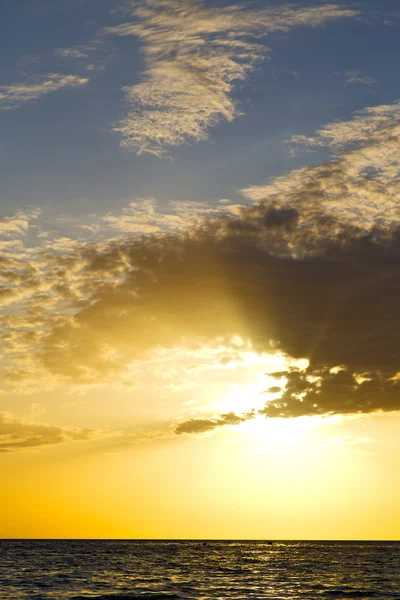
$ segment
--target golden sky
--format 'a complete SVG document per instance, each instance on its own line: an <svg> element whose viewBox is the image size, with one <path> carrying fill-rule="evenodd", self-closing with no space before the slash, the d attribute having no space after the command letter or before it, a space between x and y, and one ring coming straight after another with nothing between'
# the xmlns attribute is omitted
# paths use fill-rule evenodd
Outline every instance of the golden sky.
<svg viewBox="0 0 400 600"><path fill-rule="evenodd" d="M40 0L37 6L9 15L6 27L11 37L46 8L46 36L32 30L20 45L9 42L4 82L0 82L0 118L4 120L4 207L0 212L0 470L0 537L76 538L397 539L400 535L399 427L400 423L400 205L400 93L391 81L377 78L384 60L389 69L399 18L387 10L363 12L353 1L342 5L255 2L252 9L225 2L182 0L99 1L97 8L73 1L58 14ZM355 50L370 39L372 29L383 47L375 72ZM61 19L66 33L55 33ZM337 54L339 40L347 52Z"/></svg>

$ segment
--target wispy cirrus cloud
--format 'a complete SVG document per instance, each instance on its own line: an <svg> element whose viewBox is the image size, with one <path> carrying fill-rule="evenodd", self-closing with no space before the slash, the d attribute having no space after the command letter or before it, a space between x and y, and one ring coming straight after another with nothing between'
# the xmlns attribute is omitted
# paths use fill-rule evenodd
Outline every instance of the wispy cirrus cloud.
<svg viewBox="0 0 400 600"><path fill-rule="evenodd" d="M247 9L240 5L218 8L205 6L201 0L146 0L129 4L132 21L105 30L106 35L135 36L141 41L146 66L139 83L124 88L127 109L125 117L113 128L122 135L121 145L141 153L148 152L159 156L163 155L168 147L181 145L188 140L200 141L207 139L209 129L224 120L231 121L242 113L233 97L233 83L245 80L258 64L269 53L264 41L268 33L278 31L286 32L300 26L319 26L333 20L354 17L359 14L357 10L351 10L332 4L316 7L302 7L284 6L255 10Z"/></svg>
<svg viewBox="0 0 400 600"><path fill-rule="evenodd" d="M87 58L88 54L85 47L75 47L77 48L71 47L73 48L60 48L55 50L55 54L64 58L81 59Z"/></svg>
<svg viewBox="0 0 400 600"><path fill-rule="evenodd" d="M376 81L372 78L368 76L362 74L358 71L354 70L350 70L343 73L345 84L345 86L352 85L352 84L365 85L371 87L375 85Z"/></svg>
<svg viewBox="0 0 400 600"><path fill-rule="evenodd" d="M37 100L46 95L62 89L80 87L87 84L90 79L75 75L63 75L55 73L49 73L43 76L37 76L23 82L7 85L0 85L0 110L10 110L19 108L20 106L29 102Z"/></svg>
<svg viewBox="0 0 400 600"><path fill-rule="evenodd" d="M94 73L103 71L106 65L112 58L112 53L109 48L105 51L104 46L104 41L98 36L93 38L86 43L70 47L57 48L52 52L56 57L60 57L65 60L77 62L79 67Z"/></svg>

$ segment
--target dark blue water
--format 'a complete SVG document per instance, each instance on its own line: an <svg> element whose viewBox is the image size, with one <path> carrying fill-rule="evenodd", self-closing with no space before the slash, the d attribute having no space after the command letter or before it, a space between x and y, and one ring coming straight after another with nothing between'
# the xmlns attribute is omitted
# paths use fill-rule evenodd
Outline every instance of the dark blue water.
<svg viewBox="0 0 400 600"><path fill-rule="evenodd" d="M319 599L400 599L400 543L300 542L218 542L92 541L24 541L2 540L0 544L0 600L93 599L109 600L162 599Z"/></svg>

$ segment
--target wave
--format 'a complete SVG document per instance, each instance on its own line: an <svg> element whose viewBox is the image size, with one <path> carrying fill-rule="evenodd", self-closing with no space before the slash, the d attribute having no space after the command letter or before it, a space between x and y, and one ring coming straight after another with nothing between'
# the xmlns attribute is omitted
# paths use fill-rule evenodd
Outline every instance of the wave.
<svg viewBox="0 0 400 600"><path fill-rule="evenodd" d="M339 589L329 590L325 591L322 595L334 598L369 598L378 595L379 593L370 589L366 590L359 590L347 588L343 589Z"/></svg>
<svg viewBox="0 0 400 600"><path fill-rule="evenodd" d="M112 594L90 595L83 595L75 596L71 597L71 600L185 600L185 598L181 596L175 594L161 593L110 593Z"/></svg>

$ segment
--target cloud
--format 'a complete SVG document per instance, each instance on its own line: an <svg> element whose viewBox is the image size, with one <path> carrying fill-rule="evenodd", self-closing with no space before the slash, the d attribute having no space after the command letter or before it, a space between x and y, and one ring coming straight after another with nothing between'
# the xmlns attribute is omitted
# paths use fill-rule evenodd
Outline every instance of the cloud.
<svg viewBox="0 0 400 600"><path fill-rule="evenodd" d="M88 41L88 43L64 48L58 48L54 50L53 54L69 61L77 61L81 69L83 67L86 71L94 73L103 71L112 58L112 53L110 52L110 48L104 49L104 41L97 36Z"/></svg>
<svg viewBox="0 0 400 600"><path fill-rule="evenodd" d="M292 415L306 411L310 414L332 413L335 401L338 412L399 409L396 378L400 368L398 354L400 264L400 231L395 225L360 227L327 211L320 195L302 193L301 200L289 193L283 205L265 201L241 209L237 215L228 214L205 219L187 231L121 239L39 254L35 277L24 276L16 282L18 260L4 259L4 276L10 280L15 294L22 294L22 307L2 317L2 351L8 358L2 374L6 384L41 386L41 377L72 383L95 384L122 378L128 365L160 347L170 348L185 340L187 346L220 339L225 346L224 355L233 354L237 348L230 340L239 336L259 352L281 352L295 359L309 359L308 372L287 372L288 385L282 399L268 405L269 416ZM299 402L298 388L308 376L322 378L321 388L316 383L308 387L309 403ZM342 380L347 373L346 403L339 392L338 382ZM30 355L31 363L24 366L14 359ZM336 375L329 370L343 364L346 370ZM336 177L336 167L326 165L326 172ZM368 381L357 383L366 372ZM220 420L211 419L212 424L221 425Z"/></svg>
<svg viewBox="0 0 400 600"><path fill-rule="evenodd" d="M19 211L13 216L0 219L0 236L14 237L15 236L23 236L28 230L30 226L32 220L34 220L38 217L40 213L39 209L24 210Z"/></svg>
<svg viewBox="0 0 400 600"><path fill-rule="evenodd" d="M29 81L7 85L0 86L0 110L17 109L22 105L31 101L37 100L48 94L62 89L79 87L88 83L89 79L74 75L63 75L55 73L49 73L44 76L37 76Z"/></svg>
<svg viewBox="0 0 400 600"><path fill-rule="evenodd" d="M326 214L311 198L310 204L297 205L296 214L286 205L282 218L277 218L278 207L263 203L242 209L242 215L209 219L186 234L171 234L113 242L108 249L82 248L66 256L53 258L62 279L76 266L80 283L85 291L73 314L60 326L53 326L38 344L40 364L55 376L76 381L99 381L108 377L117 377L124 365L145 355L151 349L176 345L182 339L201 339L232 338L236 333L260 351L280 350L295 359L308 358L312 370L344 364L351 374L380 372L385 378L394 376L399 369L397 348L399 324L398 300L400 245L399 230L373 228L368 232Z"/></svg>
<svg viewBox="0 0 400 600"><path fill-rule="evenodd" d="M209 213L185 229L161 230L142 237L127 235L90 244L64 242L53 251L47 246L18 260L18 254L1 259L5 287L22 296L2 319L1 351L6 358L2 381L38 385L38 376L69 384L92 385L125 379L128 367L162 348L207 346L218 340L228 363L238 349L232 340L239 338L259 353L278 352L294 360L305 359L307 367L285 370L268 383L268 393L282 395L267 401L261 413L270 418L400 410L399 377L400 369L399 348L400 233L397 200L399 143L397 104L367 110L348 122L329 125L313 136L318 143L325 138L337 154L331 162L307 169L297 170L266 185L247 189L245 193L257 203L236 208L235 212ZM186 430L207 430L227 424L223 416L190 420L181 426ZM154 214L152 203L132 207L120 217L140 220ZM29 354L30 364L17 362Z"/></svg>
<svg viewBox="0 0 400 600"><path fill-rule="evenodd" d="M348 71L344 72L345 87L346 86L353 84L365 85L370 87L376 84L376 81L372 78L368 76L363 75L358 71L352 71Z"/></svg>
<svg viewBox="0 0 400 600"><path fill-rule="evenodd" d="M304 416L344 414L354 414L359 413L366 414L378 411L390 412L400 410L400 377L385 377L380 371L361 373L353 373L347 369L334 370L309 368L304 370L292 369L285 374L287 381L285 390L279 399L268 403L260 413L268 417L277 417L286 418Z"/></svg>
<svg viewBox="0 0 400 600"><path fill-rule="evenodd" d="M263 201L278 205L291 203L291 210L296 210L297 204L302 205L308 204L310 210L308 218L311 222L313 206L323 207L327 214L353 225L367 230L376 224L385 227L397 226L400 216L400 102L389 105L384 105L367 108L354 116L351 120L335 122L324 127L311 137L297 135L291 138L290 142L293 147L329 148L334 154L331 162L313 167L306 167L276 178L264 185L251 186L243 190L244 197L255 202Z"/></svg>
<svg viewBox="0 0 400 600"><path fill-rule="evenodd" d="M195 202L173 201L170 204L171 212L158 212L155 198L140 198L130 203L128 207L122 209L121 214L117 215L110 213L102 218L102 224L107 226L119 233L142 234L147 234L165 231L181 231L190 228L194 224L197 219L212 215L217 215L227 214L235 211L237 207L233 205L226 205L215 208L204 202Z"/></svg>
<svg viewBox="0 0 400 600"><path fill-rule="evenodd" d="M238 5L219 8L206 6L199 0L145 0L145 2L129 2L132 21L105 30L106 35L135 36L141 41L145 64L145 69L139 83L124 87L127 110L126 115L113 129L122 135L122 146L136 150L140 153L147 152L160 156L165 153L166 148L183 144L187 140L201 141L207 139L209 129L224 120L231 121L242 113L233 98L233 87L235 83L246 79L260 61L269 53L264 43L266 34L277 31L287 31L300 26L319 26L336 19L355 17L360 13L332 4L316 7L300 7L284 6L255 10L248 9Z"/></svg>
<svg viewBox="0 0 400 600"><path fill-rule="evenodd" d="M179 435L186 433L187 434L196 434L203 433L214 430L216 428L229 425L236 425L255 417L255 413L254 412L239 416L232 412L221 415L214 419L192 419L178 425L175 430L175 433Z"/></svg>
<svg viewBox="0 0 400 600"><path fill-rule="evenodd" d="M356 144L361 148L367 148L380 144L388 145L393 136L397 138L399 134L400 124L400 102L398 101L389 105L381 105L369 107L359 111L350 121L337 121L326 126L317 131L315 137L296 136L292 139L295 143L297 142L311 146L327 146L340 149L349 148ZM387 149L388 151L390 147L390 143Z"/></svg>
<svg viewBox="0 0 400 600"><path fill-rule="evenodd" d="M75 47L77 48L60 48L56 50L55 49L55 54L60 56L64 58L69 58L78 59L87 58L88 56L87 50L86 52L84 48Z"/></svg>
<svg viewBox="0 0 400 600"><path fill-rule="evenodd" d="M19 451L50 445L58 444L69 441L88 440L93 438L96 433L94 429L66 429L59 427L32 423L28 421L13 418L9 415L5 413L0 413L0 453Z"/></svg>

